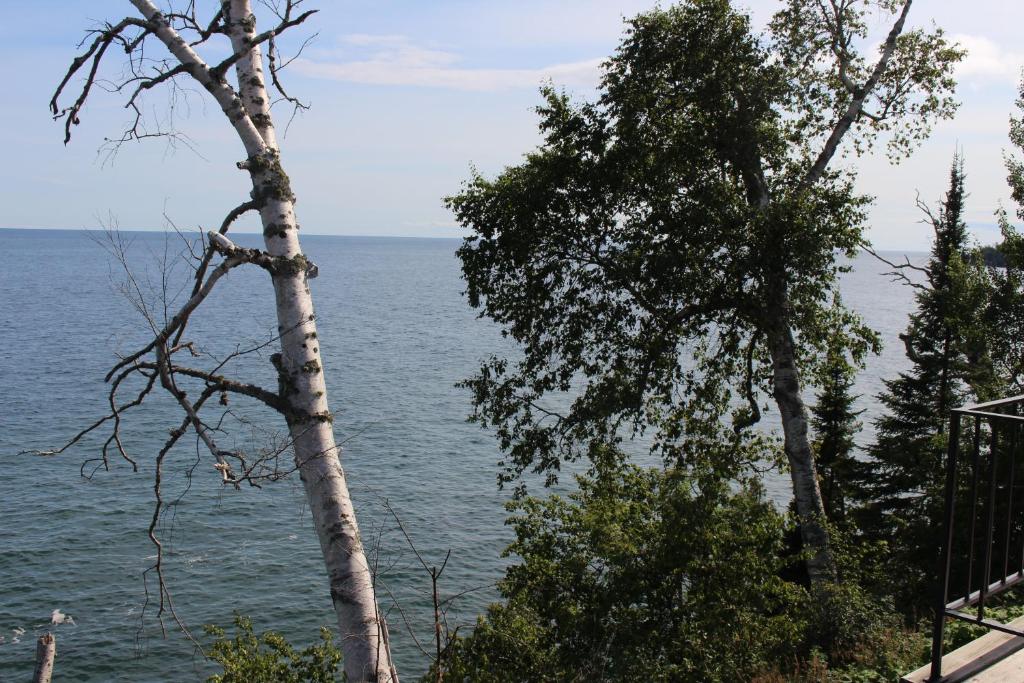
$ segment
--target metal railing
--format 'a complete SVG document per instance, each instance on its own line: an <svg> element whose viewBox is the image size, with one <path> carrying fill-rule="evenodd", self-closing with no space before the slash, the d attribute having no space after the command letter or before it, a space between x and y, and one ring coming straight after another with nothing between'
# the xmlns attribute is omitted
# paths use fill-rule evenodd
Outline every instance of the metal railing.
<svg viewBox="0 0 1024 683"><path fill-rule="evenodd" d="M1024 631L985 617L986 604L992 597L1024 581L1024 496L1015 496L1015 489L1024 483L1024 457L1018 457L1024 420L1021 415L1024 399L1023 395L967 406L951 411L946 471L943 538L936 612L934 620L930 682L942 681L943 633L947 617L1022 637ZM956 507L962 503L965 509L959 512Z"/></svg>

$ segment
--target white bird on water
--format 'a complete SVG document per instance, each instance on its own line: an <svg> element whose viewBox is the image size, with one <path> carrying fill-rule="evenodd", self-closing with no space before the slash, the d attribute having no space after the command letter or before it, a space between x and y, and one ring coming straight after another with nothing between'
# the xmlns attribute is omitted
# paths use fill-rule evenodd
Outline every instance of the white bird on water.
<svg viewBox="0 0 1024 683"><path fill-rule="evenodd" d="M72 617L63 613L58 609L54 609L51 614L51 624L67 624L74 625L75 623Z"/></svg>

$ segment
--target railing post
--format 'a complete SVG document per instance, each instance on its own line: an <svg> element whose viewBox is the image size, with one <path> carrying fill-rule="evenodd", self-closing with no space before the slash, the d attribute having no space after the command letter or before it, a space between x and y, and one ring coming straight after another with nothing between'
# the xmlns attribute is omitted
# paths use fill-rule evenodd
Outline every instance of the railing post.
<svg viewBox="0 0 1024 683"><path fill-rule="evenodd" d="M940 555L940 562L938 575L936 608L933 629L932 651L930 681L938 681L941 677L943 649L943 636L947 595L949 585L954 524L956 475L959 446L960 424L960 412L952 411L950 418L950 424L945 488L944 533Z"/></svg>
<svg viewBox="0 0 1024 683"><path fill-rule="evenodd" d="M980 589L978 605L978 622L984 618L985 603L991 583L991 568L993 549L998 467L998 446L997 439L998 429L996 420L990 419L989 423L991 431L989 490L987 506L986 543L983 564L984 581Z"/></svg>
<svg viewBox="0 0 1024 683"><path fill-rule="evenodd" d="M972 590L973 573L975 561L976 531L978 516L978 490L980 467L980 417L975 416L974 421L971 480L971 509L969 519L969 550L966 568L966 590L964 594L965 601L969 601Z"/></svg>
<svg viewBox="0 0 1024 683"><path fill-rule="evenodd" d="M1005 586L1009 573L1012 526L1016 463L1016 445L1015 441L1016 425L1011 422L1008 426L1010 431L1009 444L1010 461L1009 468L1009 478L1007 500L1007 509L1005 527L1004 552L1004 559L1002 575L1002 582Z"/></svg>

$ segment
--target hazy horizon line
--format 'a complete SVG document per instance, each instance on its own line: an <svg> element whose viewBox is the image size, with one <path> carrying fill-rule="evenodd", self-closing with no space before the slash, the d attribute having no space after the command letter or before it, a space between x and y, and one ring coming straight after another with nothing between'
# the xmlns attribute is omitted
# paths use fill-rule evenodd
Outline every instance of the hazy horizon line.
<svg viewBox="0 0 1024 683"><path fill-rule="evenodd" d="M311 237L377 238L390 239L456 240L465 239L457 236L395 234L335 233L308 232L303 230L301 235ZM45 227L33 226L35 227L0 227L0 231L77 232L103 232L103 228L83 228ZM118 232L129 233L152 234L188 234L193 231L177 231L165 228L119 228ZM913 254L925 254L930 253L930 249L918 247L908 248L886 246L888 247L873 247L876 251ZM233 234L261 235L260 231L238 229ZM860 251L866 251L861 246Z"/></svg>

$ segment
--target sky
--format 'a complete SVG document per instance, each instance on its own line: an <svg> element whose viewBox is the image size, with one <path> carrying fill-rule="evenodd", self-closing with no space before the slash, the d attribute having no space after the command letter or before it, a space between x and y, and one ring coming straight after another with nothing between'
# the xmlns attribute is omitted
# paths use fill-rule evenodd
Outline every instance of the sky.
<svg viewBox="0 0 1024 683"><path fill-rule="evenodd" d="M582 100L594 97L601 61L613 52L622 35L623 19L654 7L650 0L306 0L321 10L281 45L288 54L307 38L313 40L286 71L288 89L313 107L293 120L281 142L283 159L298 198L297 212L304 232L322 234L458 237L464 234L443 205L443 197L456 193L474 167L487 176L495 175L537 146L538 88L547 78ZM68 146L64 146L62 124L51 121L47 104L87 28L125 16L132 8L126 0L42 0L31 3L0 0L10 7L0 28L0 82L4 89L0 118L0 142L6 162L0 165L0 228L94 228L113 223L124 229L215 228L230 209L248 197L248 177L234 166L245 154L219 110L199 91L181 93L173 103L173 122L188 142L147 141L122 146L114 157L104 151L106 138L120 135L129 117L118 94L94 91ZM982 244L997 241L994 212L1001 205L1012 211L1002 154L1009 149L1007 132L1024 64L1023 3L1006 0L916 0L908 20L914 26L940 25L970 53L957 72L960 107L955 120L942 122L912 157L893 167L880 147L871 156L843 160L859 169L858 190L875 197L866 229L876 249L925 250L932 233L915 204L916 196L934 207L946 189L951 158L959 147L966 160L969 226ZM167 122L169 95L156 92L145 101L150 120ZM756 26L763 26L779 3L774 0L746 0ZM125 59L112 51L104 76L117 77ZM274 109L280 129L288 119L287 108ZM256 230L250 219L238 229Z"/></svg>

